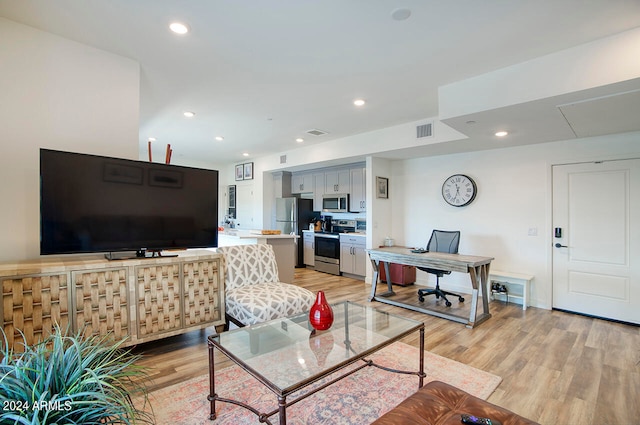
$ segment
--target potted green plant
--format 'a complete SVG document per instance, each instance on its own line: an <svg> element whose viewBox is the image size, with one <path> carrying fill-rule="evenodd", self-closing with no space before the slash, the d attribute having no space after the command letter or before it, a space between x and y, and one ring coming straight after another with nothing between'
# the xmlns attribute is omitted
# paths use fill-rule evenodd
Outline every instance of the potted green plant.
<svg viewBox="0 0 640 425"><path fill-rule="evenodd" d="M2 347L0 365L0 424L119 424L154 423L152 414L134 405L133 398L137 395L143 395L146 402L144 379L147 375L145 369L135 364L139 356L121 348L125 340L115 342L107 336L82 336L82 330L70 336L57 326L51 335L41 342L30 346L25 343L23 353L8 348L6 336Z"/></svg>

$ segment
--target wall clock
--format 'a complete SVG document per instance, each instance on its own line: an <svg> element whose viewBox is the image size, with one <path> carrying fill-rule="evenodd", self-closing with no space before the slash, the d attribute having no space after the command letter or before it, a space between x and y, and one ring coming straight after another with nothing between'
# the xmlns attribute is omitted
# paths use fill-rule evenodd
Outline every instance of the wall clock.
<svg viewBox="0 0 640 425"><path fill-rule="evenodd" d="M445 201L449 204L456 207L460 207L468 205L475 199L477 192L477 187L475 181L469 176L462 174L454 174L445 180L442 186L442 195Z"/></svg>

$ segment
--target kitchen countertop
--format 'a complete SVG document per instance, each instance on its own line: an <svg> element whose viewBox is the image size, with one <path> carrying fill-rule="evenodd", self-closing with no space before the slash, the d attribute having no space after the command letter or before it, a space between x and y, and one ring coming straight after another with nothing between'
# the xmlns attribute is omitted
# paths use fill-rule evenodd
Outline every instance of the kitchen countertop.
<svg viewBox="0 0 640 425"><path fill-rule="evenodd" d="M259 230L250 230L230 229L226 229L223 231L219 231L219 235L223 235L243 239L290 239L300 238L298 235L283 234L277 235L261 234Z"/></svg>
<svg viewBox="0 0 640 425"><path fill-rule="evenodd" d="M309 230L303 230L303 232L316 234L321 235L325 234L326 235L345 235L359 237L366 237L366 233L356 232L352 232L332 233L316 232Z"/></svg>

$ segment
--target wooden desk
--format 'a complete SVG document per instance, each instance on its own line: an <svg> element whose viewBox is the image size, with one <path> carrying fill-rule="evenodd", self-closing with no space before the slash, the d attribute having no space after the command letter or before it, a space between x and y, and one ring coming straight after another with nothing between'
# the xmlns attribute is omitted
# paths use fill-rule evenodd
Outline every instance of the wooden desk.
<svg viewBox="0 0 640 425"><path fill-rule="evenodd" d="M490 264L493 258L487 257L432 252L422 253L412 253L409 248L401 247L386 247L367 250L374 270L370 301L377 301L452 320L462 323L471 328L480 323L490 318L487 290L487 286ZM397 301L390 298L394 293L390 280L387 281L388 291L380 294L376 293L379 276L379 270L380 262L384 262L386 275L389 276L388 263L395 263L442 270L466 273L470 275L472 290L471 311L468 318L461 316L433 310ZM479 291L482 291L483 312L478 315L477 310L478 297Z"/></svg>

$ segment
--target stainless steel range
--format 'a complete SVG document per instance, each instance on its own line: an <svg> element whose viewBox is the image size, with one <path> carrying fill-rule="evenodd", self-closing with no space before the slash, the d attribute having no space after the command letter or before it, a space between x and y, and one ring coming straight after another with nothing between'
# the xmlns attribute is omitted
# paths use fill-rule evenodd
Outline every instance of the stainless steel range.
<svg viewBox="0 0 640 425"><path fill-rule="evenodd" d="M349 233L354 232L356 228L356 224L355 220L332 220L331 232L321 232L315 233L315 270L336 275L340 275L340 250L339 233Z"/></svg>

